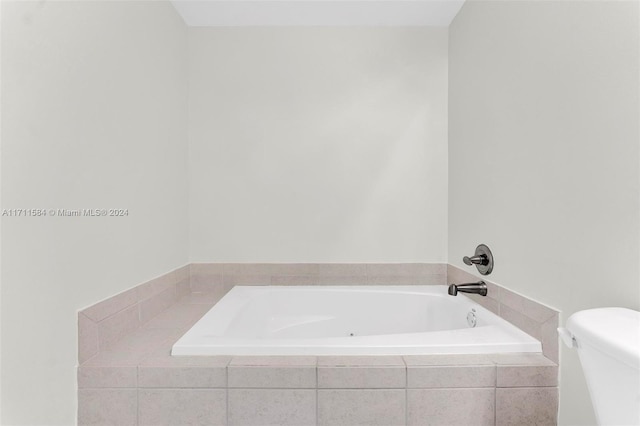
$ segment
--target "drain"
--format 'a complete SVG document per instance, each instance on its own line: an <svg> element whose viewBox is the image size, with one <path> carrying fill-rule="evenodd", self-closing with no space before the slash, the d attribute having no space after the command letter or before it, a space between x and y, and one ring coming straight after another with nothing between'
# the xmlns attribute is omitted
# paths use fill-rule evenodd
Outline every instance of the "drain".
<svg viewBox="0 0 640 426"><path fill-rule="evenodd" d="M356 334L352 332L350 333L349 334L350 337L354 337L355 335Z"/></svg>

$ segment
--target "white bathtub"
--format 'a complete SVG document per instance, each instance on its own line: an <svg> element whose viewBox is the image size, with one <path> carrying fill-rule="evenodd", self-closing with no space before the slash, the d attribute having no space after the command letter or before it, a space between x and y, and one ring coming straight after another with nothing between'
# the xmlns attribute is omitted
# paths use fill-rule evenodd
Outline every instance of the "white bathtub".
<svg viewBox="0 0 640 426"><path fill-rule="evenodd" d="M445 286L236 286L173 345L172 355L391 355L414 354L454 354L520 352L541 352L541 343L463 295L448 296ZM476 317L476 327L470 325L467 317Z"/></svg>

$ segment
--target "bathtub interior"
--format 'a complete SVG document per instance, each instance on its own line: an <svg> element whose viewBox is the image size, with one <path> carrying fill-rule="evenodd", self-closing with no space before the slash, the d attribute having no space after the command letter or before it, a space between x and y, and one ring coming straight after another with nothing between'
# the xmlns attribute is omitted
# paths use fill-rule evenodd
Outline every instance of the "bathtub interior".
<svg viewBox="0 0 640 426"><path fill-rule="evenodd" d="M541 343L463 295L453 297L446 294L446 286L282 286L236 286L184 335L173 346L172 355L301 355L322 354L339 355L448 353L541 352Z"/></svg>

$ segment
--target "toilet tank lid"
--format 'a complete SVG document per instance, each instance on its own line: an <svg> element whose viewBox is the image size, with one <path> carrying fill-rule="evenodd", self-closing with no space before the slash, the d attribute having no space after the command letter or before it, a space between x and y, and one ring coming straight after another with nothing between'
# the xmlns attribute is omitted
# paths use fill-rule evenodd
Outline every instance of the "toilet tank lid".
<svg viewBox="0 0 640 426"><path fill-rule="evenodd" d="M636 368L640 368L640 312L624 308L609 307L586 310L577 312L570 316L565 327L572 333L579 345L581 341L585 341L605 353Z"/></svg>

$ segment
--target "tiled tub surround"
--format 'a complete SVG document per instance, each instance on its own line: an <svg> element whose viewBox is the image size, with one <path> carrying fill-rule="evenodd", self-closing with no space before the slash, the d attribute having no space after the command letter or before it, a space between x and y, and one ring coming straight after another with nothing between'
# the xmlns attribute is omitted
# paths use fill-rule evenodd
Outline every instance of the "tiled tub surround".
<svg viewBox="0 0 640 426"><path fill-rule="evenodd" d="M478 278L451 266L420 264L365 265L361 264L335 265L196 264L177 270L99 303L79 313L78 424L153 425L242 425L289 424L348 425L371 424L390 425L555 424L557 409L557 365L551 361L553 350L547 357L537 354L328 357L170 357L170 347L234 285L343 284L371 283L392 285L409 283L442 284ZM532 334L541 333L544 348L544 324L557 319L557 311L543 321L549 309L489 282L489 297L477 301ZM547 344L545 354L554 347L557 360L557 345Z"/></svg>

